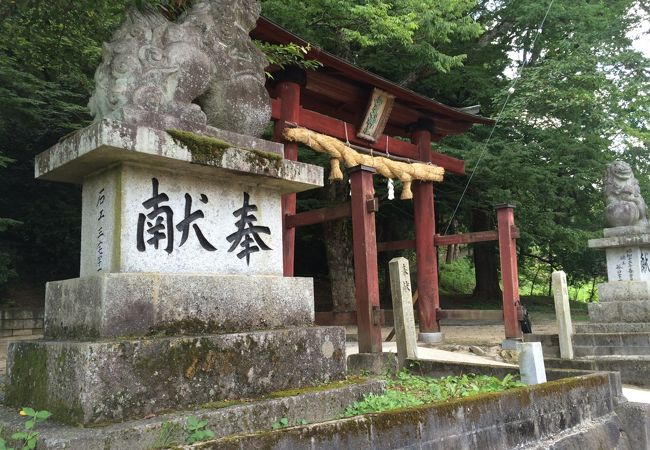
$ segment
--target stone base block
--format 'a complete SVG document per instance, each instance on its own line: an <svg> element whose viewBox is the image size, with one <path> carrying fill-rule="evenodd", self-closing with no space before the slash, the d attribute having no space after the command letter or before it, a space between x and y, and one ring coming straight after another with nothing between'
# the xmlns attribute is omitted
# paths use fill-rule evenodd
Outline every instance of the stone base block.
<svg viewBox="0 0 650 450"><path fill-rule="evenodd" d="M227 399L251 398L273 391L308 386L345 378L346 371L344 327L313 327L233 334L92 342L24 341L10 344L7 361L7 382L4 401L8 406L20 407L25 405L51 411L59 422L88 424L139 417L172 409L181 409Z"/></svg>
<svg viewBox="0 0 650 450"><path fill-rule="evenodd" d="M80 450L148 450L173 447L177 448L187 441L185 428L189 415L208 422L207 427L214 432L216 439L235 434L247 434L270 430L273 424L285 417L291 426L303 422L314 423L330 421L340 417L347 406L369 394L381 394L385 388L385 382L376 380L367 380L362 382L341 381L304 389L273 393L263 398L247 401L219 404L208 407L161 414L151 418L134 420L104 426L80 427L56 423L54 415L47 423L37 425L39 434L38 450L60 450L65 449ZM19 417L15 409L0 406L0 423L6 436L24 429L24 418Z"/></svg>
<svg viewBox="0 0 650 450"><path fill-rule="evenodd" d="M354 374L365 374L380 375L393 374L397 372L398 366L397 355L394 353L385 352L381 353L363 353L351 354L348 358L347 364L349 373Z"/></svg>
<svg viewBox="0 0 650 450"><path fill-rule="evenodd" d="M613 282L598 284L599 296L600 302L612 302L635 301L650 301L650 284L645 281L615 281Z"/></svg>
<svg viewBox="0 0 650 450"><path fill-rule="evenodd" d="M591 322L607 323L614 322L650 322L650 301L627 301L623 302L606 302L596 304L592 303L588 305L588 309L589 317Z"/></svg>
<svg viewBox="0 0 650 450"><path fill-rule="evenodd" d="M545 358L545 364L547 368L571 369L596 371L619 372L621 380L623 384L631 384L644 387L650 387L650 356L645 356L600 356L588 358L578 358L573 360L552 358Z"/></svg>
<svg viewBox="0 0 650 450"><path fill-rule="evenodd" d="M650 323L636 323L614 322L612 323L594 323L574 324L574 331L577 333L641 333L650 332Z"/></svg>
<svg viewBox="0 0 650 450"><path fill-rule="evenodd" d="M311 278L292 278L273 276L140 273L107 273L85 277L48 283L46 290L45 333L46 338L87 338L129 336L138 336L155 333L164 333L168 335L234 332L314 324L313 283Z"/></svg>

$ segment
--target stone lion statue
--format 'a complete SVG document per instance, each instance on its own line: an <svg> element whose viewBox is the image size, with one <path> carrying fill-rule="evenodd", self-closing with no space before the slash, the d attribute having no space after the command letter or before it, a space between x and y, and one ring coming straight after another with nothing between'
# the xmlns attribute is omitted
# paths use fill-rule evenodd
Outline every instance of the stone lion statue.
<svg viewBox="0 0 650 450"><path fill-rule="evenodd" d="M270 99L265 88L265 68L268 61L247 35L255 25L260 12L258 0L210 0L197 3L175 22L166 19L159 11L152 9L142 11L131 7L127 12L125 21L112 37L111 41L103 45L103 59L95 74L95 90L89 102L89 108L96 121L108 116L128 122L162 128L171 127L200 128L207 124L220 128L254 136L260 136L270 119Z"/></svg>
<svg viewBox="0 0 650 450"><path fill-rule="evenodd" d="M617 160L607 166L604 178L605 212L608 227L631 226L648 226L647 210L647 206L644 200L641 196L638 182L635 177L629 164L623 161Z"/></svg>

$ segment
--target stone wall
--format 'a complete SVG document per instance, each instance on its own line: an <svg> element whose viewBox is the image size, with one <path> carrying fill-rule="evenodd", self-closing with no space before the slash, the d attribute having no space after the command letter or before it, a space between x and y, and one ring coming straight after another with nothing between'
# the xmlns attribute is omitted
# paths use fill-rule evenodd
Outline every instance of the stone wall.
<svg viewBox="0 0 650 450"><path fill-rule="evenodd" d="M10 309L0 309L0 337L24 336L42 334L43 330L44 309L40 308L18 309L12 308Z"/></svg>
<svg viewBox="0 0 650 450"><path fill-rule="evenodd" d="M305 449L324 448L386 449L411 448L447 449L458 448L510 449L515 448L531 448L544 441L551 444L566 433L588 428L592 431L589 442L580 448L588 449L609 448L630 448L627 436L621 432L620 423L614 411L619 393L611 385L608 374L599 373L556 381L500 393L493 393L405 410L391 411L276 431L233 437L197 445L199 449L234 448Z"/></svg>

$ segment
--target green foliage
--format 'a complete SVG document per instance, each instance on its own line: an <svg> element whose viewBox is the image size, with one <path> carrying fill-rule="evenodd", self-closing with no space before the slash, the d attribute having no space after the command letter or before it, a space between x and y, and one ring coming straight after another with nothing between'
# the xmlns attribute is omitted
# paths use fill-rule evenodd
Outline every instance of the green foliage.
<svg viewBox="0 0 650 450"><path fill-rule="evenodd" d="M206 420L200 420L194 416L189 416L186 421L185 430L187 435L186 442L190 444L207 440L214 437L214 432L208 428L207 429L208 421Z"/></svg>
<svg viewBox="0 0 650 450"><path fill-rule="evenodd" d="M282 417L277 421L272 424L272 429L274 430L287 427L289 426L289 423L288 418L284 417Z"/></svg>
<svg viewBox="0 0 650 450"><path fill-rule="evenodd" d="M277 421L272 424L271 427L274 430L285 428L291 426L287 417L282 417ZM295 421L295 425L307 425L308 421L304 419L299 419Z"/></svg>
<svg viewBox="0 0 650 450"><path fill-rule="evenodd" d="M472 261L468 258L464 257L456 260L451 263L441 263L439 267L439 286L442 293L455 294L471 294L475 285L475 274Z"/></svg>
<svg viewBox="0 0 650 450"><path fill-rule="evenodd" d="M383 394L366 394L363 399L348 406L343 413L344 418L357 415L418 406L423 404L439 402L457 398L461 398L482 393L498 392L513 388L526 386L509 374L501 380L495 377L482 375L474 375L450 376L437 379L423 376L413 375L403 370L396 374L395 379L388 379L387 388Z"/></svg>
<svg viewBox="0 0 650 450"><path fill-rule="evenodd" d="M360 0L325 0L318 2L306 2L295 0L262 0L263 14L310 41L361 66L396 80L407 80L411 82L421 74L439 71L446 72L461 65L465 55L447 51L448 44L453 41L470 39L480 35L481 27L469 14L476 2L472 0L459 0L442 4L434 0L403 0L397 3L381 0L364 1Z"/></svg>
<svg viewBox="0 0 650 450"><path fill-rule="evenodd" d="M488 214L495 223L491 205L505 202L514 203L517 225L521 232L519 264L533 278L541 265L546 273L559 269L565 270L576 285L588 283L605 270L603 253L587 249L586 242L601 233L603 225L603 205L600 181L606 164L617 157L631 162L639 177L643 194L648 197L648 135L650 103L646 94L650 86L648 59L632 50L627 32L641 20L642 8L633 8L635 2L623 0L608 2L554 1L543 31L533 46L533 39L548 4L526 0L515 2L498 1L479 5L474 16L487 30L481 38L462 47L468 56L463 67L446 74L437 74L420 87L443 102L461 106L481 103L483 115L496 116L505 102L511 81L504 73L513 74L525 60L526 65L489 144L485 143L490 128L478 126L465 135L445 139L439 146L444 152L462 157L470 169L482 158L458 215L462 224L471 229L473 215L478 210ZM467 179L448 178L437 213L444 218L443 231Z"/></svg>
<svg viewBox="0 0 650 450"><path fill-rule="evenodd" d="M305 70L315 70L323 65L317 60L304 59L311 48L310 44L303 46L291 43L285 45L273 44L256 40L255 43L266 56L270 66L274 66L280 69L284 69L288 66L293 66L301 68ZM272 78L271 74L267 71L267 76Z"/></svg>
<svg viewBox="0 0 650 450"><path fill-rule="evenodd" d="M19 414L30 418L24 423L24 431L14 433L11 435L11 439L19 442L22 444L21 450L31 450L35 449L38 441L39 432L34 431L35 426L39 423L46 421L53 414L45 410L37 411L28 407L23 407ZM14 448L8 448L4 439L0 438L0 450L14 450Z"/></svg>
<svg viewBox="0 0 650 450"><path fill-rule="evenodd" d="M162 449L167 448L173 445L178 443L174 437L181 431L181 427L179 424L167 421L162 423L159 435L157 437L152 447L154 449Z"/></svg>

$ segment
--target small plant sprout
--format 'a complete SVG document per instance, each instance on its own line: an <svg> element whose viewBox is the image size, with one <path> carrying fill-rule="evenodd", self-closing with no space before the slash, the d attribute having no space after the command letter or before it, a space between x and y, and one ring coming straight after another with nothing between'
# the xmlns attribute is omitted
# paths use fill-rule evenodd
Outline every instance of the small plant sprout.
<svg viewBox="0 0 650 450"><path fill-rule="evenodd" d="M288 418L285 417L281 418L272 424L272 429L274 430L287 427L289 424Z"/></svg>
<svg viewBox="0 0 650 450"><path fill-rule="evenodd" d="M20 410L19 415L30 418L24 423L24 431L16 432L11 435L11 439L15 440L22 444L21 450L31 450L35 449L37 444L39 433L33 430L36 425L48 419L53 414L45 410L37 411L28 407L24 407ZM0 437L0 450L13 450L15 449L6 447L6 441Z"/></svg>
<svg viewBox="0 0 650 450"><path fill-rule="evenodd" d="M189 416L186 423L185 428L187 435L186 442L190 444L207 440L215 436L214 432L207 427L208 421L206 420L200 420L194 416Z"/></svg>
<svg viewBox="0 0 650 450"><path fill-rule="evenodd" d="M413 407L429 403L441 402L456 398L461 398L483 393L497 392L513 388L525 386L511 375L506 375L502 380L492 376L478 375L449 376L435 379L429 377L413 375L404 370L397 373L394 379L387 379L387 390L381 394L369 394L364 396L363 400L353 403L347 407L342 416L346 417L395 409Z"/></svg>

